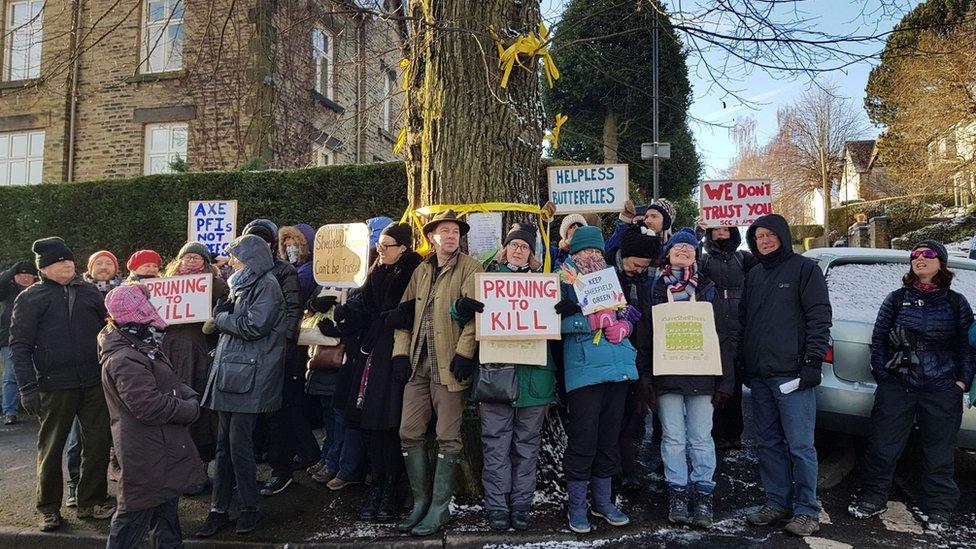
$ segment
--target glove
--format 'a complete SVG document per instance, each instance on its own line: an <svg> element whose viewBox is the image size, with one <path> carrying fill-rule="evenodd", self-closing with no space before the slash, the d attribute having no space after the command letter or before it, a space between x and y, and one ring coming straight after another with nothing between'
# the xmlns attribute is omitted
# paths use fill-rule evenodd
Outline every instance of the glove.
<svg viewBox="0 0 976 549"><path fill-rule="evenodd" d="M217 327L214 318L210 318L205 321L201 327L201 331L206 335L211 335L217 332Z"/></svg>
<svg viewBox="0 0 976 549"><path fill-rule="evenodd" d="M220 298L216 303L213 310L212 316L215 318L220 312L234 313L234 303L226 298Z"/></svg>
<svg viewBox="0 0 976 549"><path fill-rule="evenodd" d="M391 359L392 378L397 384L405 384L409 381L412 371L412 370L409 360L406 356L396 356Z"/></svg>
<svg viewBox="0 0 976 549"><path fill-rule="evenodd" d="M324 336L336 338L340 338L342 334L332 319L328 318L324 318L319 320L316 325L319 330Z"/></svg>
<svg viewBox="0 0 976 549"><path fill-rule="evenodd" d="M413 328L415 312L415 300L410 300L402 303L394 309L382 312L380 316L384 318L385 326L392 329L403 329L407 330Z"/></svg>
<svg viewBox="0 0 976 549"><path fill-rule="evenodd" d="M619 320L610 326L604 329L604 333L608 341L613 344L618 344L631 334L633 326L629 321L623 320Z"/></svg>
<svg viewBox="0 0 976 549"><path fill-rule="evenodd" d="M454 305L457 312L461 317L466 318L474 317L475 313L480 313L484 311L484 303L481 302L472 298L462 296L456 300Z"/></svg>
<svg viewBox="0 0 976 549"><path fill-rule="evenodd" d="M723 409L726 403L732 396L728 394L720 391L715 391L712 397L712 404L715 409Z"/></svg>
<svg viewBox="0 0 976 549"><path fill-rule="evenodd" d="M474 372L476 365L475 361L457 354L456 353L451 362L450 370L452 374L461 384L471 378Z"/></svg>
<svg viewBox="0 0 976 549"><path fill-rule="evenodd" d="M813 388L821 384L821 360L808 357L801 368L799 376L800 379L799 390L804 390Z"/></svg>
<svg viewBox="0 0 976 549"><path fill-rule="evenodd" d="M310 299L308 306L309 309L315 312L322 313L328 313L336 304L338 300L336 296L332 295L317 297Z"/></svg>
<svg viewBox="0 0 976 549"><path fill-rule="evenodd" d="M336 323L343 323L349 321L351 316L352 316L351 311L348 306L340 304L335 306L333 316Z"/></svg>
<svg viewBox="0 0 976 549"><path fill-rule="evenodd" d="M619 215L619 219L624 222L628 224L632 223L637 214L633 201L627 200L625 203L624 209Z"/></svg>
<svg viewBox="0 0 976 549"><path fill-rule="evenodd" d="M21 391L20 396L21 404L27 413L39 417L41 413L41 405L39 392L35 390L25 392Z"/></svg>
<svg viewBox="0 0 976 549"><path fill-rule="evenodd" d="M578 304L569 299L563 299L554 306L556 312L561 316L570 316L582 312Z"/></svg>
<svg viewBox="0 0 976 549"><path fill-rule="evenodd" d="M606 309L587 315L586 316L590 329L593 331L608 328L617 322L616 316L614 312Z"/></svg>

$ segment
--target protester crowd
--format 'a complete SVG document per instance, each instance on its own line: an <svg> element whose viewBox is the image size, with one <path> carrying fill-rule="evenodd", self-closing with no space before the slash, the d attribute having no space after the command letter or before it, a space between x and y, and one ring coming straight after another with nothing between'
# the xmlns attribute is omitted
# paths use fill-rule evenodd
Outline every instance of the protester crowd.
<svg viewBox="0 0 976 549"><path fill-rule="evenodd" d="M814 388L819 385L831 327L831 307L824 275L816 263L793 251L789 225L777 214L762 217L746 230L746 252L737 228L673 229L674 207L662 199L645 206L626 205L605 241L602 229L576 213L563 218L551 257L554 267L584 274L614 268L628 306L584 315L572 285L563 281L559 303L562 340L549 342L544 364L480 364L473 320L486 306L475 298L476 273L541 273L545 259L536 256L537 226L513 223L494 259L484 265L460 250L469 225L451 211L433 217L421 231L433 249L425 258L417 253L414 227L384 218L368 219L373 245L366 282L348 293L319 287L312 274L312 226L279 227L267 219L254 220L227 248L228 262L216 262L204 244L188 241L165 266L161 250L139 250L126 261L127 276L110 250L93 253L80 275L71 249L57 236L33 242L34 262L22 261L0 275L0 358L3 364L4 423L17 422L18 400L26 412L39 417L37 507L42 532L60 528L62 503L76 507L78 518L112 519L109 547L135 547L148 533L159 546L181 543L178 497L211 491L211 511L195 536L208 538L229 527L244 535L260 526L262 499L285 491L299 470L335 491L370 480L360 516L418 536L433 534L448 522L457 466L462 460L462 415L473 398L481 426L484 508L491 529L529 529L544 423L562 420L569 438L563 461L568 525L576 533L591 531L591 516L620 527L630 520L613 495L648 481L636 476L635 460L650 410L661 449L670 522L707 528L712 524L717 450L738 447L743 429L742 386L750 387L757 452L765 504L746 520L756 526L783 524L792 535L807 536L819 531ZM968 337L974 316L966 298L952 290L946 248L926 240L913 249L903 288L894 288L879 312L871 348L871 367L878 383L861 493L850 514L863 519L884 512L895 466L914 424L920 428L924 458L922 506L931 529L944 528L959 496L954 480L953 450L975 364ZM653 308L679 302L711 302L721 353L721 375L654 375ZM147 278L206 273L213 275L212 316L203 323L168 326L150 302ZM272 469L269 481L258 483L255 463L266 460ZM67 500L62 467L67 446L69 475ZM116 500L107 498L109 476L118 483ZM405 472L410 499L397 491ZM313 433L318 424L325 429L321 445Z"/></svg>

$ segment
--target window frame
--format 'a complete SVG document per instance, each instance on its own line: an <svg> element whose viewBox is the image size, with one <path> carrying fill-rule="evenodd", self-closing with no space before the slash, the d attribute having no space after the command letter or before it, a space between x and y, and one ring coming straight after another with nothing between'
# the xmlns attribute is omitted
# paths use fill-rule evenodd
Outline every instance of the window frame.
<svg viewBox="0 0 976 549"><path fill-rule="evenodd" d="M169 167L169 163L173 161L177 158L188 161L189 137L189 126L188 122L163 122L161 123L148 123L144 125L143 136L144 136L143 151L143 175L150 175L170 173L174 173ZM166 129L168 133L168 143L165 151L151 151L152 139L152 131L155 129ZM179 151L173 148L173 131L181 128L185 134L183 151ZM165 170L152 172L153 159L165 155L168 157Z"/></svg>
<svg viewBox="0 0 976 549"><path fill-rule="evenodd" d="M0 132L0 187L7 186L17 186L38 184L42 182L43 172L44 151L46 136L45 129L30 129L5 132ZM11 164L19 160L24 162L24 168L27 179L23 181L11 182ZM14 157L10 154L15 136L26 136L25 151L23 156ZM32 155L34 138L40 136L39 151ZM38 169L36 178L32 176L35 163ZM13 158L18 160L11 160Z"/></svg>
<svg viewBox="0 0 976 549"><path fill-rule="evenodd" d="M335 44L336 34L323 25L315 25L312 30L311 49L314 75L313 89L327 99L335 102ZM319 36L323 37L325 44L324 50L316 43ZM325 60L327 66L324 76L321 70L321 59Z"/></svg>
<svg viewBox="0 0 976 549"><path fill-rule="evenodd" d="M332 166L337 164L336 151L325 144L321 144L315 151L315 163L316 167Z"/></svg>
<svg viewBox="0 0 976 549"><path fill-rule="evenodd" d="M143 0L141 9L139 49L139 74L148 75L180 71L184 68L183 57L185 42L185 20L186 0ZM150 4L162 1L171 7L166 18L160 22L149 22L149 15ZM172 57L172 46L168 39L170 26L180 26L180 37L181 45L179 50L178 61L175 65L171 65ZM158 48L163 48L163 65L158 68L151 65L151 58ZM150 44L151 36L153 35L152 28L161 28L160 39L154 44ZM182 15L178 20L173 17L177 7L182 7Z"/></svg>
<svg viewBox="0 0 976 549"><path fill-rule="evenodd" d="M3 7L3 31L0 35L3 47L0 77L0 81L12 82L29 80L39 78L43 51L43 30L45 0L9 0L0 3ZM25 74L14 77L13 72L15 47L13 14L15 5L26 5L29 11L34 3L40 3L40 9L38 14L30 17L26 23L15 28L25 29L28 34L28 44L24 54L26 57ZM31 65L32 50L37 47L37 65ZM35 25L39 27L35 32L34 28Z"/></svg>
<svg viewBox="0 0 976 549"><path fill-rule="evenodd" d="M397 76L396 71L392 70L388 70L384 68L383 71L384 82L383 87L382 120L382 129L388 133L392 134L394 126L392 115L392 96L396 88Z"/></svg>

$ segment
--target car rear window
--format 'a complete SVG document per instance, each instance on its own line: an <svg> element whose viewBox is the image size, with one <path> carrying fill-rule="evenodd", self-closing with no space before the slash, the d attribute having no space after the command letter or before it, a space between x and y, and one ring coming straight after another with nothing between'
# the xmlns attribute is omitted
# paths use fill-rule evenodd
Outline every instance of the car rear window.
<svg viewBox="0 0 976 549"><path fill-rule="evenodd" d="M826 277L834 318L839 320L863 322L873 324L884 298L892 291L900 287L902 278L908 269L907 263L845 263L831 266L826 273ZM952 289L964 295L971 304L976 300L976 270L953 269L955 276L952 285Z"/></svg>

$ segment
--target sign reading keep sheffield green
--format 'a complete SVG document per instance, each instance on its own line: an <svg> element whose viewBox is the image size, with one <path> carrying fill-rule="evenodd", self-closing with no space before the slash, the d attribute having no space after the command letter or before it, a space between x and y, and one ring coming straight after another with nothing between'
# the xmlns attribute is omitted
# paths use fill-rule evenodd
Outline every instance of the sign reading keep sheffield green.
<svg viewBox="0 0 976 549"><path fill-rule="evenodd" d="M547 169L549 193L549 199L555 206L556 214L618 212L622 210L629 197L629 173L627 164L610 164L604 165L554 166Z"/></svg>

